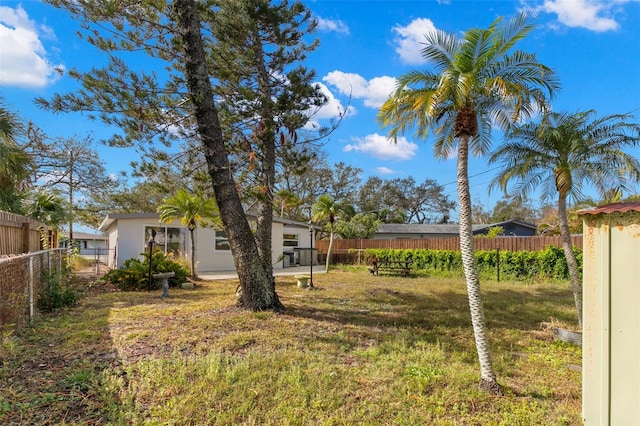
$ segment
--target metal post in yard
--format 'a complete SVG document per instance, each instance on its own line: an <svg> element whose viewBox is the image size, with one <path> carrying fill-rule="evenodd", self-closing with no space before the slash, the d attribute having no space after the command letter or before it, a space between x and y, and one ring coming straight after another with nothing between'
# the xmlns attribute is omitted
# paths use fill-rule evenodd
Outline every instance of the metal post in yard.
<svg viewBox="0 0 640 426"><path fill-rule="evenodd" d="M497 281L500 282L500 250L499 248L495 251L497 251Z"/></svg>
<svg viewBox="0 0 640 426"><path fill-rule="evenodd" d="M33 256L29 256L29 265L28 269L29 277L28 281L29 303L29 319L31 325L34 319L35 312L34 305L34 283L33 260Z"/></svg>
<svg viewBox="0 0 640 426"><path fill-rule="evenodd" d="M148 291L151 291L152 279L152 264L153 244L155 239L156 233L155 229L151 228L150 233L150 237L148 241L149 251L149 262L148 283Z"/></svg>
<svg viewBox="0 0 640 426"><path fill-rule="evenodd" d="M313 229L312 222L310 219L309 223L310 243L310 278L308 287L309 291L314 289L313 282Z"/></svg>

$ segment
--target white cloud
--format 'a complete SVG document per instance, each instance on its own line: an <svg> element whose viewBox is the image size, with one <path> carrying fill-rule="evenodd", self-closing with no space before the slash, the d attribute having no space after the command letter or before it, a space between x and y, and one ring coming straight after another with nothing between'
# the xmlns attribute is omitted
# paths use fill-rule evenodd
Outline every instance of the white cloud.
<svg viewBox="0 0 640 426"><path fill-rule="evenodd" d="M397 173L393 170L387 167L382 166L376 168L376 171L381 174L394 174Z"/></svg>
<svg viewBox="0 0 640 426"><path fill-rule="evenodd" d="M374 157L386 160L408 160L414 157L418 149L417 145L409 141L404 137L399 137L396 143L385 136L374 133L361 138L353 138L355 143L346 145L343 150L346 152L352 152L368 154Z"/></svg>
<svg viewBox="0 0 640 426"><path fill-rule="evenodd" d="M625 0L611 1L613 0L544 0L544 3L536 9L548 13L556 14L560 23L569 27L580 27L597 32L602 32L616 30L619 26L618 22L614 19L612 9L619 4L626 2Z"/></svg>
<svg viewBox="0 0 640 426"><path fill-rule="evenodd" d="M342 104L339 99L336 98L326 85L318 82L316 84L327 98L328 102L324 106L308 111L309 120L305 126L305 130L315 130L321 127L318 120L325 119L336 119L341 116L348 117L358 114L356 108L350 105L345 108Z"/></svg>
<svg viewBox="0 0 640 426"><path fill-rule="evenodd" d="M358 74L352 73L345 73L341 71L332 71L322 78L322 80L336 87L340 93L350 96L355 99L363 99L365 106L373 108L379 108L387 99L391 93L395 90L396 82L395 78L387 76L375 77L368 81L363 77Z"/></svg>
<svg viewBox="0 0 640 426"><path fill-rule="evenodd" d="M345 34L349 34L349 29L347 25L343 22L339 20L331 20L318 17L316 19L318 26L318 30L323 31L327 31L331 32L331 31Z"/></svg>
<svg viewBox="0 0 640 426"><path fill-rule="evenodd" d="M416 65L426 63L420 51L424 48L425 40L424 34L437 30L432 21L426 18L420 18L414 20L408 25L404 27L397 25L392 29L398 35L394 40L397 45L395 50L398 54L403 62L407 64Z"/></svg>
<svg viewBox="0 0 640 426"><path fill-rule="evenodd" d="M24 87L43 87L57 79L60 75L55 69L62 69L63 65L54 65L49 62L46 51L40 39L40 34L49 38L53 37L52 29L42 26L40 32L21 6L14 9L4 6L0 6L0 60L1 65L0 72L0 85Z"/></svg>

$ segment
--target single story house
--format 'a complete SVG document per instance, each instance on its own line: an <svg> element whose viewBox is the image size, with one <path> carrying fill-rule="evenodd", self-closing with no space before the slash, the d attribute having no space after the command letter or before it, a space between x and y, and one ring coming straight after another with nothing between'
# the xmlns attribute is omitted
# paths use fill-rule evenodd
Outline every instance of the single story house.
<svg viewBox="0 0 640 426"><path fill-rule="evenodd" d="M459 236L459 224L380 224L372 239L411 239L432 238L455 237ZM537 227L532 224L516 220L511 220L489 224L480 224L472 225L473 233L475 235L487 234L490 228L500 226L504 229L504 236L532 236L536 235Z"/></svg>
<svg viewBox="0 0 640 426"><path fill-rule="evenodd" d="M518 220L509 220L505 221L483 225L474 225L474 235L487 234L490 228L497 227L502 227L504 231L503 236L509 237L510 236L522 237L535 236L537 232L537 225Z"/></svg>
<svg viewBox="0 0 640 426"><path fill-rule="evenodd" d="M99 230L107 235L110 254L107 265L112 268L119 268L125 260L132 258L142 259L142 253L148 251L148 242L152 234L152 230L156 231L154 246L165 252L188 258L191 254L191 246L194 242L190 241L190 233L186 226L182 226L179 219L169 223L160 223L158 213L125 213L123 214L108 214L99 226ZM316 233L320 228L314 225L310 230L309 224L278 217L274 217L272 227L272 260L274 269L281 269L294 264L309 265L311 261L316 264L317 255L311 245ZM194 232L194 237L196 248L196 272L234 271L235 267L227 238L224 231L206 227L198 226ZM255 216L247 215L251 225L255 228Z"/></svg>
<svg viewBox="0 0 640 426"><path fill-rule="evenodd" d="M87 257L95 257L93 256L104 257L107 253L107 236L100 234L94 234L82 232L73 232L73 238L74 244L79 250L79 255ZM60 247L68 247L69 242L67 233L60 242Z"/></svg>

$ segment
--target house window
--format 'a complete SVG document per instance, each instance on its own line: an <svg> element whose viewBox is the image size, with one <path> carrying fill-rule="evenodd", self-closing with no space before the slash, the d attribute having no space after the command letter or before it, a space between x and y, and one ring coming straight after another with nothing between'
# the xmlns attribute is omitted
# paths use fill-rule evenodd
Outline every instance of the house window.
<svg viewBox="0 0 640 426"><path fill-rule="evenodd" d="M226 251L230 250L230 247L229 242L224 231L220 230L216 230L215 233L215 250L218 251Z"/></svg>
<svg viewBox="0 0 640 426"><path fill-rule="evenodd" d="M298 247L299 245L299 235L297 234L283 234L283 246L286 247Z"/></svg>
<svg viewBox="0 0 640 426"><path fill-rule="evenodd" d="M147 243L151 234L151 230L155 228L156 234L154 241L154 247L161 250L167 254L172 254L176 256L184 255L186 251L187 230L184 228L177 228L161 226L157 227L145 226L145 243Z"/></svg>

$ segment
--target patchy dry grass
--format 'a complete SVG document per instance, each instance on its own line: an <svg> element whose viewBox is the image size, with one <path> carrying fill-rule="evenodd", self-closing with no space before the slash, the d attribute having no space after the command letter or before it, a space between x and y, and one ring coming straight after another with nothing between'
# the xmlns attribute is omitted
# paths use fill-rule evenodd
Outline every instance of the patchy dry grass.
<svg viewBox="0 0 640 426"><path fill-rule="evenodd" d="M300 290L294 277L278 277L277 290L287 309L284 314L246 312L233 307L236 280L204 282L193 290L172 290L170 299L160 299L160 293L128 293L112 292L84 298L78 307L40 321L36 326L10 338L0 368L0 424L288 424L292 425L395 424L567 425L580 424L580 348L554 341L545 324L574 326L573 300L567 283L529 285L483 282L484 303L496 370L505 390L505 397L490 396L478 390L479 376L463 280L419 277L371 276L364 270L350 268L313 276L317 291Z"/></svg>

